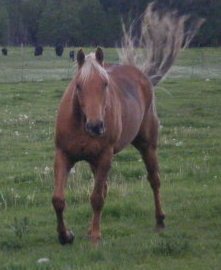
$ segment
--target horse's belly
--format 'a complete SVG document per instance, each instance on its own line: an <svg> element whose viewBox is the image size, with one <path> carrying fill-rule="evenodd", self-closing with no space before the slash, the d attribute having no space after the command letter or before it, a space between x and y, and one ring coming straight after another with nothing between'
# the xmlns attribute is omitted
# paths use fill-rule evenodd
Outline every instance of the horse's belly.
<svg viewBox="0 0 221 270"><path fill-rule="evenodd" d="M136 113L134 110L133 113L131 112L126 115L126 116L122 118L122 130L121 135L119 139L115 145L114 149L114 153L118 153L119 152L133 141L137 135L139 131L141 124L143 116L143 113L139 112L140 113Z"/></svg>

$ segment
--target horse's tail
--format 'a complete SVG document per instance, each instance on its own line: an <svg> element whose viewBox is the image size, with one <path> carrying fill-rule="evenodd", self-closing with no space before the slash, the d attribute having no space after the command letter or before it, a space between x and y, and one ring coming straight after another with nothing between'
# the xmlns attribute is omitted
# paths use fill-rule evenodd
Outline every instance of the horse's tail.
<svg viewBox="0 0 221 270"><path fill-rule="evenodd" d="M143 14L143 19L141 23L141 32L139 40L135 40L132 35L133 29L133 23L127 32L124 23L123 26L122 48L118 51L120 60L123 64L127 64L135 66L144 72L144 74L149 77L154 86L158 84L161 79L165 76L173 64L180 50L188 46L190 42L204 21L204 19L189 20L191 18L185 15L181 16L175 11L162 13L156 10L154 3L150 3ZM135 43L138 48L135 48ZM188 27L186 25L188 20Z"/></svg>

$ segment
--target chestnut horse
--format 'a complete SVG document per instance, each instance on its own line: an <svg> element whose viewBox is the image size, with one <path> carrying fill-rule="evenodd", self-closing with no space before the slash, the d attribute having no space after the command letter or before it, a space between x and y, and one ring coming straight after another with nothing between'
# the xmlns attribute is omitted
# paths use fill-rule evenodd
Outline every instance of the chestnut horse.
<svg viewBox="0 0 221 270"><path fill-rule="evenodd" d="M61 102L57 117L56 138L55 177L55 189L53 197L53 204L57 215L59 239L62 244L73 242L73 235L70 231L66 229L63 218L63 213L65 205L64 192L65 185L68 173L77 161L85 160L89 163L95 178L94 189L91 196L91 203L93 211L91 226L89 230L89 236L94 243L101 238L100 222L102 209L107 192L107 179L113 157L113 155L119 152L130 144L134 145L140 152L147 169L151 186L154 194L156 222L158 228L164 228L164 214L161 208L160 195L160 183L158 163L156 154L158 131L158 119L156 114L153 96L153 88L151 82L145 77L143 73L134 67L121 65L104 65L103 60L103 52L99 47L94 54L89 54L86 58L82 49L77 53L78 68L78 72L75 78L71 83L65 93Z"/></svg>
<svg viewBox="0 0 221 270"><path fill-rule="evenodd" d="M155 108L153 87L162 79L172 65L182 45L189 42L200 25L199 21L185 34L184 29L184 23L187 17L183 16L179 17L176 13L172 12L163 16L155 12L152 4L145 12L141 33L142 37L140 46L149 49L150 54L143 57L144 62L140 70L136 63L138 50L134 50L133 41L129 33L124 31L124 41L122 49L121 59L125 64L113 65L104 63L104 55L101 48L97 48L95 54L85 55L82 49L77 53L78 72L63 95L57 117L56 132L55 179L55 187L52 201L57 217L57 228L60 244L72 243L74 237L73 233L67 229L64 222L63 213L65 206L64 190L69 172L76 162L84 160L89 163L95 179L93 191L90 198L93 211L92 221L89 230L89 237L95 244L101 237L101 231L100 226L101 214L107 192L107 179L114 154L119 152L130 144L139 150L146 167L149 181L153 191L155 206L156 227L159 229L164 228L164 214L161 207L159 167L156 154L158 135L158 119Z"/></svg>

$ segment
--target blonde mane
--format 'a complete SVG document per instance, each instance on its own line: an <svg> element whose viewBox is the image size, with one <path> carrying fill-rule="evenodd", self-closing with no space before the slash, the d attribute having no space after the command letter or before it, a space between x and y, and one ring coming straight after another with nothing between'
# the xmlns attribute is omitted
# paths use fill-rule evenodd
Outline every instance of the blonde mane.
<svg viewBox="0 0 221 270"><path fill-rule="evenodd" d="M109 80L109 76L105 68L99 64L96 60L95 55L94 53L90 53L85 57L85 61L81 68L80 67L79 74L79 78L83 81L81 82L86 82L90 77L92 75L95 73L98 73L100 76L108 81Z"/></svg>

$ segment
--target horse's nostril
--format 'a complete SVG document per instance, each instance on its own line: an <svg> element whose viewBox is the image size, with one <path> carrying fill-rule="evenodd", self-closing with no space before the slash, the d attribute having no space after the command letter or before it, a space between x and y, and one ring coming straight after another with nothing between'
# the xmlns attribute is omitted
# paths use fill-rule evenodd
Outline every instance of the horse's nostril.
<svg viewBox="0 0 221 270"><path fill-rule="evenodd" d="M104 125L103 121L100 121L98 124L99 129L103 130L104 129Z"/></svg>
<svg viewBox="0 0 221 270"><path fill-rule="evenodd" d="M103 121L99 121L95 123L88 122L87 124L86 122L86 131L88 131L91 135L98 136L103 134L105 129L104 130L104 125Z"/></svg>
<svg viewBox="0 0 221 270"><path fill-rule="evenodd" d="M86 130L89 131L91 130L92 126L90 122L89 123L87 122L85 126Z"/></svg>

